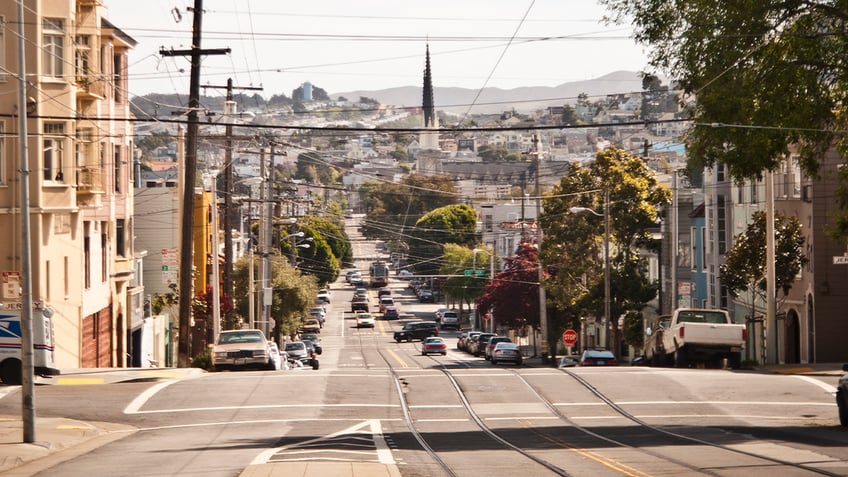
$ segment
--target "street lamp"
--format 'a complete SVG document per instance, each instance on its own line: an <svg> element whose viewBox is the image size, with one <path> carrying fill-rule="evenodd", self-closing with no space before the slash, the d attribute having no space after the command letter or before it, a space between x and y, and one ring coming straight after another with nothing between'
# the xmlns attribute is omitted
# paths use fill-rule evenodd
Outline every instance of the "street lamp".
<svg viewBox="0 0 848 477"><path fill-rule="evenodd" d="M590 208L574 206L568 210L572 213L576 213L589 212L596 216L604 218L604 307L606 338L606 346L609 350L610 337L609 339L610 323L611 319L610 314L610 266L609 243L610 238L609 211L609 199L608 192L604 191L604 213L599 213Z"/></svg>

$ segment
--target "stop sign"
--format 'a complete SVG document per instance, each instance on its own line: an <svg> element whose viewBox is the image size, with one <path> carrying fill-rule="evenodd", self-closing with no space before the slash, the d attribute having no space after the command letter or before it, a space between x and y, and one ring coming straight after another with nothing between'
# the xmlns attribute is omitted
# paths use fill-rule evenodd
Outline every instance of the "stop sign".
<svg viewBox="0 0 848 477"><path fill-rule="evenodd" d="M571 347L576 343L578 339L578 335L576 331L572 329L563 331L562 340L567 347Z"/></svg>

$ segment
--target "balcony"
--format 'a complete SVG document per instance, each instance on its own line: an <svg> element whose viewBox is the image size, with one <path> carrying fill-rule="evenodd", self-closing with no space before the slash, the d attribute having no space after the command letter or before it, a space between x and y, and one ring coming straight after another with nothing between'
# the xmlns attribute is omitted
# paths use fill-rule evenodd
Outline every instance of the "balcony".
<svg viewBox="0 0 848 477"><path fill-rule="evenodd" d="M105 80L91 76L84 77L78 77L76 80L77 91L76 98L79 100L83 100L92 101L105 99L107 85Z"/></svg>
<svg viewBox="0 0 848 477"><path fill-rule="evenodd" d="M103 176L101 167L91 166L82 166L79 170L77 188L79 194L103 194Z"/></svg>

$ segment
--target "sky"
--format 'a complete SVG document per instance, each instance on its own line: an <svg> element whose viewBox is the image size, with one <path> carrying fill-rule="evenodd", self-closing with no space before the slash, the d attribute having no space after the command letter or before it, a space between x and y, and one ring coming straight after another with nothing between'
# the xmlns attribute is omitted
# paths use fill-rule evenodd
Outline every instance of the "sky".
<svg viewBox="0 0 848 477"><path fill-rule="evenodd" d="M607 11L594 0L204 0L201 48L231 48L231 54L204 57L200 84L223 85L232 77L235 86L262 86L261 95L267 98L278 93L291 97L292 91L307 81L331 94L422 85L425 48L429 42L434 86L479 89L485 87L508 89L526 86L554 86L568 82L593 79L618 70L644 71L648 62L642 47L635 44L630 26L606 25L602 20ZM190 47L194 0L105 0L109 20L139 43L130 53L130 95L188 93L190 64L188 57L160 57L159 48L186 49Z"/></svg>

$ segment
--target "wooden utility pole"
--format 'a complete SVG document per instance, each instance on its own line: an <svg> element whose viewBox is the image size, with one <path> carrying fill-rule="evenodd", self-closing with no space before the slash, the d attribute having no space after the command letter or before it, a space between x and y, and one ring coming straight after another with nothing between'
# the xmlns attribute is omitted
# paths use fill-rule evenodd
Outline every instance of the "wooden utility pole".
<svg viewBox="0 0 848 477"><path fill-rule="evenodd" d="M159 50L162 56L179 56L190 55L191 62L188 121L184 170L181 230L179 276L179 318L178 367L188 367L190 363L190 334L191 306L193 295L193 243L192 230L194 218L194 197L197 163L197 147L200 77L200 68L201 56L207 54L228 54L230 49L201 50L201 41L203 0L194 0L192 46L190 50Z"/></svg>
<svg viewBox="0 0 848 477"><path fill-rule="evenodd" d="M229 77L226 86L217 86L205 85L204 88L226 89L226 101L224 110L225 130L225 159L223 167L224 177L224 214L223 218L224 238L224 247L225 261L223 275L223 293L232 299L234 295L234 288L232 276L233 272L233 252L232 239L233 217L234 213L232 197L234 188L232 163L233 139L233 128L230 117L236 113L233 101L233 89L262 91L263 87L245 87L233 86L233 81ZM227 324L232 324L232 311L229 311L224 319Z"/></svg>

